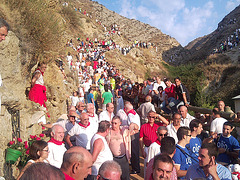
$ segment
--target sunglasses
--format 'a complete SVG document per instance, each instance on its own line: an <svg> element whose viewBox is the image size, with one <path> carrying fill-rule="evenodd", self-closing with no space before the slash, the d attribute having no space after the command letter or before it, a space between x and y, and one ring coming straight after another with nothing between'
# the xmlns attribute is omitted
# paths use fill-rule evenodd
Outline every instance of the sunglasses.
<svg viewBox="0 0 240 180"><path fill-rule="evenodd" d="M190 137L192 136L190 135L185 135Z"/></svg>
<svg viewBox="0 0 240 180"><path fill-rule="evenodd" d="M155 116L148 116L148 118L155 118Z"/></svg>
<svg viewBox="0 0 240 180"><path fill-rule="evenodd" d="M169 133L163 134L158 133L159 136L164 136L165 138L168 134Z"/></svg>

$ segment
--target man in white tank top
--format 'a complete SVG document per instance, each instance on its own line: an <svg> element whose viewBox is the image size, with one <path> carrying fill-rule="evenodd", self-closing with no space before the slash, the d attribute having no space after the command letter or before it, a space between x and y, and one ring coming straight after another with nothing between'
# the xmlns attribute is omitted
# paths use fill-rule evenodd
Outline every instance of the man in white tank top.
<svg viewBox="0 0 240 180"><path fill-rule="evenodd" d="M93 157L92 176L96 176L98 175L98 171L100 167L105 161L109 160L113 160L113 156L111 151L109 147L105 138L108 135L110 127L110 122L108 121L101 121L99 124L98 131L93 137L91 140L90 147L91 145L91 152Z"/></svg>

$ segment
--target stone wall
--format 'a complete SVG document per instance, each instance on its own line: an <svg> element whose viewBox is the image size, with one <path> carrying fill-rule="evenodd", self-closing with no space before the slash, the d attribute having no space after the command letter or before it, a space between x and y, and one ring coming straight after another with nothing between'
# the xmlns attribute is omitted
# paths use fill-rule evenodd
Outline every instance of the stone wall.
<svg viewBox="0 0 240 180"><path fill-rule="evenodd" d="M11 166L9 171L5 163L5 151L7 147L7 143L12 140L12 126L10 110L19 110L20 114L20 136L24 141L28 140L30 134L34 135L42 133L42 128L36 124L36 113L40 111L40 106L37 104L28 100L26 90L29 90L31 77L31 71L32 73L37 66L32 67L32 59L33 55L28 53L22 49L21 42L14 33L10 31L5 41L0 42L0 73L3 81L3 85L0 89L1 99L0 128L0 176L3 176L7 179L13 179L12 175L16 177L19 172L15 166ZM69 93L76 89L76 81L73 76L67 79L69 83L67 85L63 83L63 77L54 60L47 63L48 67L44 75L44 79L47 90L47 94L48 100L47 105L51 118L47 118L47 121L51 122L55 122L60 115L66 112L67 109L66 104L66 98L65 93Z"/></svg>

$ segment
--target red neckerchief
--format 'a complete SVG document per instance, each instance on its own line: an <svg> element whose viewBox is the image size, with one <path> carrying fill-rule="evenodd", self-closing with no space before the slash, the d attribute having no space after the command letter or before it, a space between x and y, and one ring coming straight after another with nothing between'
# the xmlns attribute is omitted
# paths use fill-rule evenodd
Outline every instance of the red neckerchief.
<svg viewBox="0 0 240 180"><path fill-rule="evenodd" d="M155 142L159 145L161 146L161 142L157 139Z"/></svg>
<svg viewBox="0 0 240 180"><path fill-rule="evenodd" d="M84 125L79 122L78 124L83 127L86 128L90 125L90 121L87 126Z"/></svg>
<svg viewBox="0 0 240 180"><path fill-rule="evenodd" d="M76 180L64 172L63 173L65 176L65 180Z"/></svg>
<svg viewBox="0 0 240 180"><path fill-rule="evenodd" d="M127 115L131 113L131 114L136 115L136 111L135 113L134 109L130 110L127 114Z"/></svg>
<svg viewBox="0 0 240 180"><path fill-rule="evenodd" d="M41 72L42 76L44 75L44 71L43 73L39 68L37 69L36 68L36 72L38 70Z"/></svg>
<svg viewBox="0 0 240 180"><path fill-rule="evenodd" d="M88 114L89 117L94 117L94 113L93 115Z"/></svg>
<svg viewBox="0 0 240 180"><path fill-rule="evenodd" d="M61 145L65 142L62 141L59 141L55 140L53 137L47 142L51 142L57 145Z"/></svg>

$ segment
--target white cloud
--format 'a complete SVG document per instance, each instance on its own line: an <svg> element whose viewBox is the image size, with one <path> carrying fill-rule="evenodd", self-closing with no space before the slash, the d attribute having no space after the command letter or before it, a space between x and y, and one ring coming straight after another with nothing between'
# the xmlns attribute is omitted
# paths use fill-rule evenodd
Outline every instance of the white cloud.
<svg viewBox="0 0 240 180"><path fill-rule="evenodd" d="M145 1L147 0L142 0L136 5L133 1L123 0L122 3L122 10L120 14L129 18L134 18L139 20L144 19L145 22L160 29L164 33L168 34L177 39L182 45L186 45L189 41L193 39L204 29L214 29L211 27L207 27L206 23L211 17L214 13L213 11L214 5L212 1L208 1L207 3L200 7L189 7L185 5L185 0L153 0Z"/></svg>
<svg viewBox="0 0 240 180"><path fill-rule="evenodd" d="M240 0L229 0L231 1L227 1L226 8L227 11L229 12L233 10L234 8L240 4Z"/></svg>
<svg viewBox="0 0 240 180"><path fill-rule="evenodd" d="M121 10L120 14L123 16L127 17L131 19L137 19L136 13L134 13L135 9L135 8L136 7L132 6L131 1L126 0L122 0L121 4L122 8L121 6Z"/></svg>

